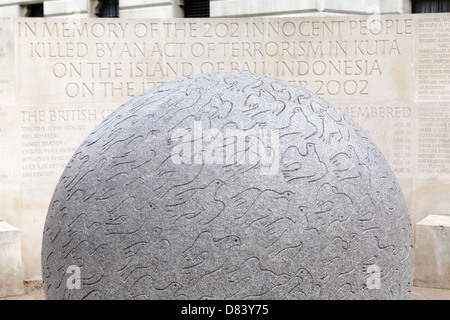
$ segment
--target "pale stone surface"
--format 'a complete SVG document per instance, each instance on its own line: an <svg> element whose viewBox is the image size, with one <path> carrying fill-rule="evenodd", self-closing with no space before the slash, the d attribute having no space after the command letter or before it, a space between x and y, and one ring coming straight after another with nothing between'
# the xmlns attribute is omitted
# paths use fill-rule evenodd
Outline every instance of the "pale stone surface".
<svg viewBox="0 0 450 320"><path fill-rule="evenodd" d="M450 300L450 290L443 289L429 288L418 287L414 286L412 290L411 300ZM0 300L45 300L45 295L42 287L36 289L34 288L28 289L25 283L25 291L23 295L11 297L4 298L0 298Z"/></svg>
<svg viewBox="0 0 450 320"><path fill-rule="evenodd" d="M37 280L35 281L24 281L24 287L23 294L8 297L0 298L0 300L45 300L45 295L44 293L42 280Z"/></svg>
<svg viewBox="0 0 450 320"><path fill-rule="evenodd" d="M132 8L150 6L168 5L171 4L179 4L180 0L121 0L119 4L121 9L122 8Z"/></svg>
<svg viewBox="0 0 450 320"><path fill-rule="evenodd" d="M409 299L413 281L414 252L412 231L407 208L399 186L385 159L367 135L347 116L323 99L298 86L274 78L243 73L215 73L174 80L145 93L126 103L100 124L82 144L66 167L53 196L45 225L42 256L44 287L48 299L205 299ZM80 287L76 290L69 286L74 268L79 270Z"/></svg>
<svg viewBox="0 0 450 320"><path fill-rule="evenodd" d="M18 228L20 228L21 223L20 208L20 184L16 183L0 183L0 204L1 202L0 210L0 214L1 220L7 221Z"/></svg>
<svg viewBox="0 0 450 320"><path fill-rule="evenodd" d="M417 259L415 269L415 283L419 286L427 286L437 288L450 289L450 215L441 215L431 214L416 224L416 238L415 243Z"/></svg>
<svg viewBox="0 0 450 320"><path fill-rule="evenodd" d="M306 11L316 11L316 0L298 1L281 0L276 2L264 0L257 3L253 1L211 1L210 4L211 17L230 17L243 16L268 15L274 15L287 12L293 14Z"/></svg>
<svg viewBox="0 0 450 320"><path fill-rule="evenodd" d="M0 18L0 37L2 40L0 43L0 117L5 116L5 111L1 109L3 107L11 105L15 103L15 73L14 67L15 55L14 53L15 49L14 42L13 23L12 19L4 19ZM0 129L0 136L3 130Z"/></svg>
<svg viewBox="0 0 450 320"><path fill-rule="evenodd" d="M407 0L391 0L387 1L371 0L348 1L334 0L307 0L299 1L283 0L279 1L263 0L210 0L210 17L263 16L299 16L304 15L313 16L317 15L364 14L374 13L378 14L411 13L411 3ZM183 0L120 0L120 17L130 17L130 9L141 8L145 13L144 18L174 18L184 16L181 7ZM44 7L44 17L55 16L64 18L78 16L81 9L87 17L95 17L95 7L97 0L42 0ZM30 0L0 0L0 17L20 17L24 14L19 5L28 5ZM87 7L87 2L91 2L91 8Z"/></svg>
<svg viewBox="0 0 450 320"><path fill-rule="evenodd" d="M414 286L412 292L412 300L450 300L450 290L445 289L427 288Z"/></svg>
<svg viewBox="0 0 450 320"><path fill-rule="evenodd" d="M13 5L3 6L0 7L0 17L21 17L23 14L23 9L19 6L21 5L14 4Z"/></svg>
<svg viewBox="0 0 450 320"><path fill-rule="evenodd" d="M55 1L46 1L42 4L44 4L44 12L45 16L61 15L74 14L88 13L88 10L90 6L90 0L57 0Z"/></svg>
<svg viewBox="0 0 450 320"><path fill-rule="evenodd" d="M29 3L29 1L27 0L0 0L0 5L5 6L7 6L11 4L18 4L23 5ZM53 0L49 0L51 1Z"/></svg>
<svg viewBox="0 0 450 320"><path fill-rule="evenodd" d="M4 221L0 221L0 297L13 296L23 294L23 272L20 239L20 230Z"/></svg>
<svg viewBox="0 0 450 320"><path fill-rule="evenodd" d="M184 14L183 10L178 6L170 4L168 5L161 5L153 7L154 6L137 7L120 10L120 16L123 18L139 18L143 19L147 17L157 17L166 19L171 18L183 18Z"/></svg>

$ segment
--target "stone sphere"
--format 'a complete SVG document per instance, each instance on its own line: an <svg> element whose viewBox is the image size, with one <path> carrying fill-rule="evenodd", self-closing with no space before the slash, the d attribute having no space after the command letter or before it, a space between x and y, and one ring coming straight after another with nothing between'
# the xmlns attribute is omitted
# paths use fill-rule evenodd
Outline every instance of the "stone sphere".
<svg viewBox="0 0 450 320"><path fill-rule="evenodd" d="M341 111L322 98L296 85L270 77L243 73L213 73L177 79L159 86L125 103L98 125L77 150L62 174L51 201L43 234L42 267L45 294L48 299L409 299L412 287L414 258L412 230L406 204L398 183L385 159L366 133Z"/></svg>

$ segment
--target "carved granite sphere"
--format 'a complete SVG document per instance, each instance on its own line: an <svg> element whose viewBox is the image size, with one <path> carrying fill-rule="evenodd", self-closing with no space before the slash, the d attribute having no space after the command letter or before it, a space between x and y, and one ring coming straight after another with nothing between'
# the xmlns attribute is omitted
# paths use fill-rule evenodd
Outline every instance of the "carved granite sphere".
<svg viewBox="0 0 450 320"><path fill-rule="evenodd" d="M99 125L80 146L68 164L57 186L50 205L43 235L42 268L45 292L48 299L409 299L413 278L413 238L408 212L399 184L381 153L367 135L348 117L325 100L298 86L269 77L243 73L215 73L174 80L136 97L120 107Z"/></svg>

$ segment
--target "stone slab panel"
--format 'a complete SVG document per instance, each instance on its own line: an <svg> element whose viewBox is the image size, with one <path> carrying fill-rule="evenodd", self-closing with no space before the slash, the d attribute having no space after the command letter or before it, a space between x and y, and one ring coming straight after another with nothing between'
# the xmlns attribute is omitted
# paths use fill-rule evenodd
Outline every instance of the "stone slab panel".
<svg viewBox="0 0 450 320"><path fill-rule="evenodd" d="M411 104L406 101L399 101L397 102L387 101L365 103L355 102L351 103L347 102L340 104L341 109L361 126L371 137L386 157L392 169L398 178L409 178L415 175L417 171L417 162L416 151L417 139L415 135L416 127L417 111Z"/></svg>
<svg viewBox="0 0 450 320"><path fill-rule="evenodd" d="M6 18L0 18L0 39L3 39L0 43L0 107L9 105L14 103L15 99L15 72L14 68L15 64L14 62L15 56L14 43L13 20ZM0 108L0 118L2 116L2 112Z"/></svg>
<svg viewBox="0 0 450 320"><path fill-rule="evenodd" d="M416 254L415 277L415 284L419 286L425 286L446 289L450 289L450 215L443 215L431 214L416 224L416 239L415 250Z"/></svg>
<svg viewBox="0 0 450 320"><path fill-rule="evenodd" d="M0 201L1 205L0 210L0 220L7 221L11 224L20 228L21 222L20 207L21 203L20 198L20 183L14 183L0 182Z"/></svg>
<svg viewBox="0 0 450 320"><path fill-rule="evenodd" d="M151 6L134 8L120 8L120 16L123 18L131 18L135 19L139 18L143 19L147 17L171 18L184 18L184 12L179 6L171 4L165 5L162 2L161 5L155 6Z"/></svg>
<svg viewBox="0 0 450 320"><path fill-rule="evenodd" d="M90 1L88 0L57 0L55 1L46 1L43 3L44 7L45 16L60 15L72 14L87 13L89 9Z"/></svg>
<svg viewBox="0 0 450 320"><path fill-rule="evenodd" d="M300 12L311 11L316 11L317 7L317 1L312 0L302 1L295 1L283 0L275 2L271 1L261 1L257 4L248 1L240 2L233 1L227 0L229 1L211 1L210 4L211 17L229 17L262 15L266 14L270 15L277 14L282 14L286 12L293 14Z"/></svg>
<svg viewBox="0 0 450 320"><path fill-rule="evenodd" d="M331 97L336 101L349 99L353 101L370 101L374 100L397 101L406 100L413 95L413 82L404 81L404 77L412 77L412 18L401 18L367 21L367 17L361 18L342 17L329 19L319 18L313 20L301 19L235 19L224 22L220 19L206 20L199 19L183 20L126 20L104 19L101 24L98 20L77 20L47 19L41 23L19 18L16 23L16 35L18 58L21 62L19 91L20 103L30 104L37 99L42 103L50 103L56 99L64 103L98 101L124 101L161 83L179 77L202 73L219 72L248 72L268 75L297 83L320 95ZM33 68L46 82L36 83L27 73L28 68ZM49 36L54 41L48 42Z"/></svg>
<svg viewBox="0 0 450 320"><path fill-rule="evenodd" d="M0 219L8 220L21 227L22 247L25 264L24 268L27 279L39 276L41 236L45 217L42 213L47 211L51 196L62 171L80 143L97 124L113 111L109 105L92 104L88 106L27 105L4 108L6 117L0 117L0 158L2 165L0 169L0 202L2 206L0 210Z"/></svg>
<svg viewBox="0 0 450 320"><path fill-rule="evenodd" d="M19 5L10 5L6 6L1 6L0 9L0 17L10 18L13 17L21 17L23 14L23 8Z"/></svg>
<svg viewBox="0 0 450 320"><path fill-rule="evenodd" d="M23 276L20 234L20 230L4 221L0 221L0 297L13 296L23 294Z"/></svg>
<svg viewBox="0 0 450 320"><path fill-rule="evenodd" d="M416 82L415 99L418 101L437 101L450 103L450 81L449 77L450 67L450 22L447 15L443 14L438 14L434 15L418 15L415 26L417 36L415 40L416 44L415 64Z"/></svg>

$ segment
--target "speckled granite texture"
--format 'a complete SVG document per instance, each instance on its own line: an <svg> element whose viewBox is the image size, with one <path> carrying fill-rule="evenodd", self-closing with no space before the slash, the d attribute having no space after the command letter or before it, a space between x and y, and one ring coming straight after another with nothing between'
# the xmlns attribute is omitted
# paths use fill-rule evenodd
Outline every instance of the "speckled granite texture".
<svg viewBox="0 0 450 320"><path fill-rule="evenodd" d="M45 293L48 299L409 299L412 287L414 258L412 230L406 205L399 186L386 161L371 140L354 122L325 100L297 86L273 78L251 74L219 73L194 76L168 82L133 99L117 109L88 136L68 164L57 186L49 208L43 237L42 266Z"/></svg>

